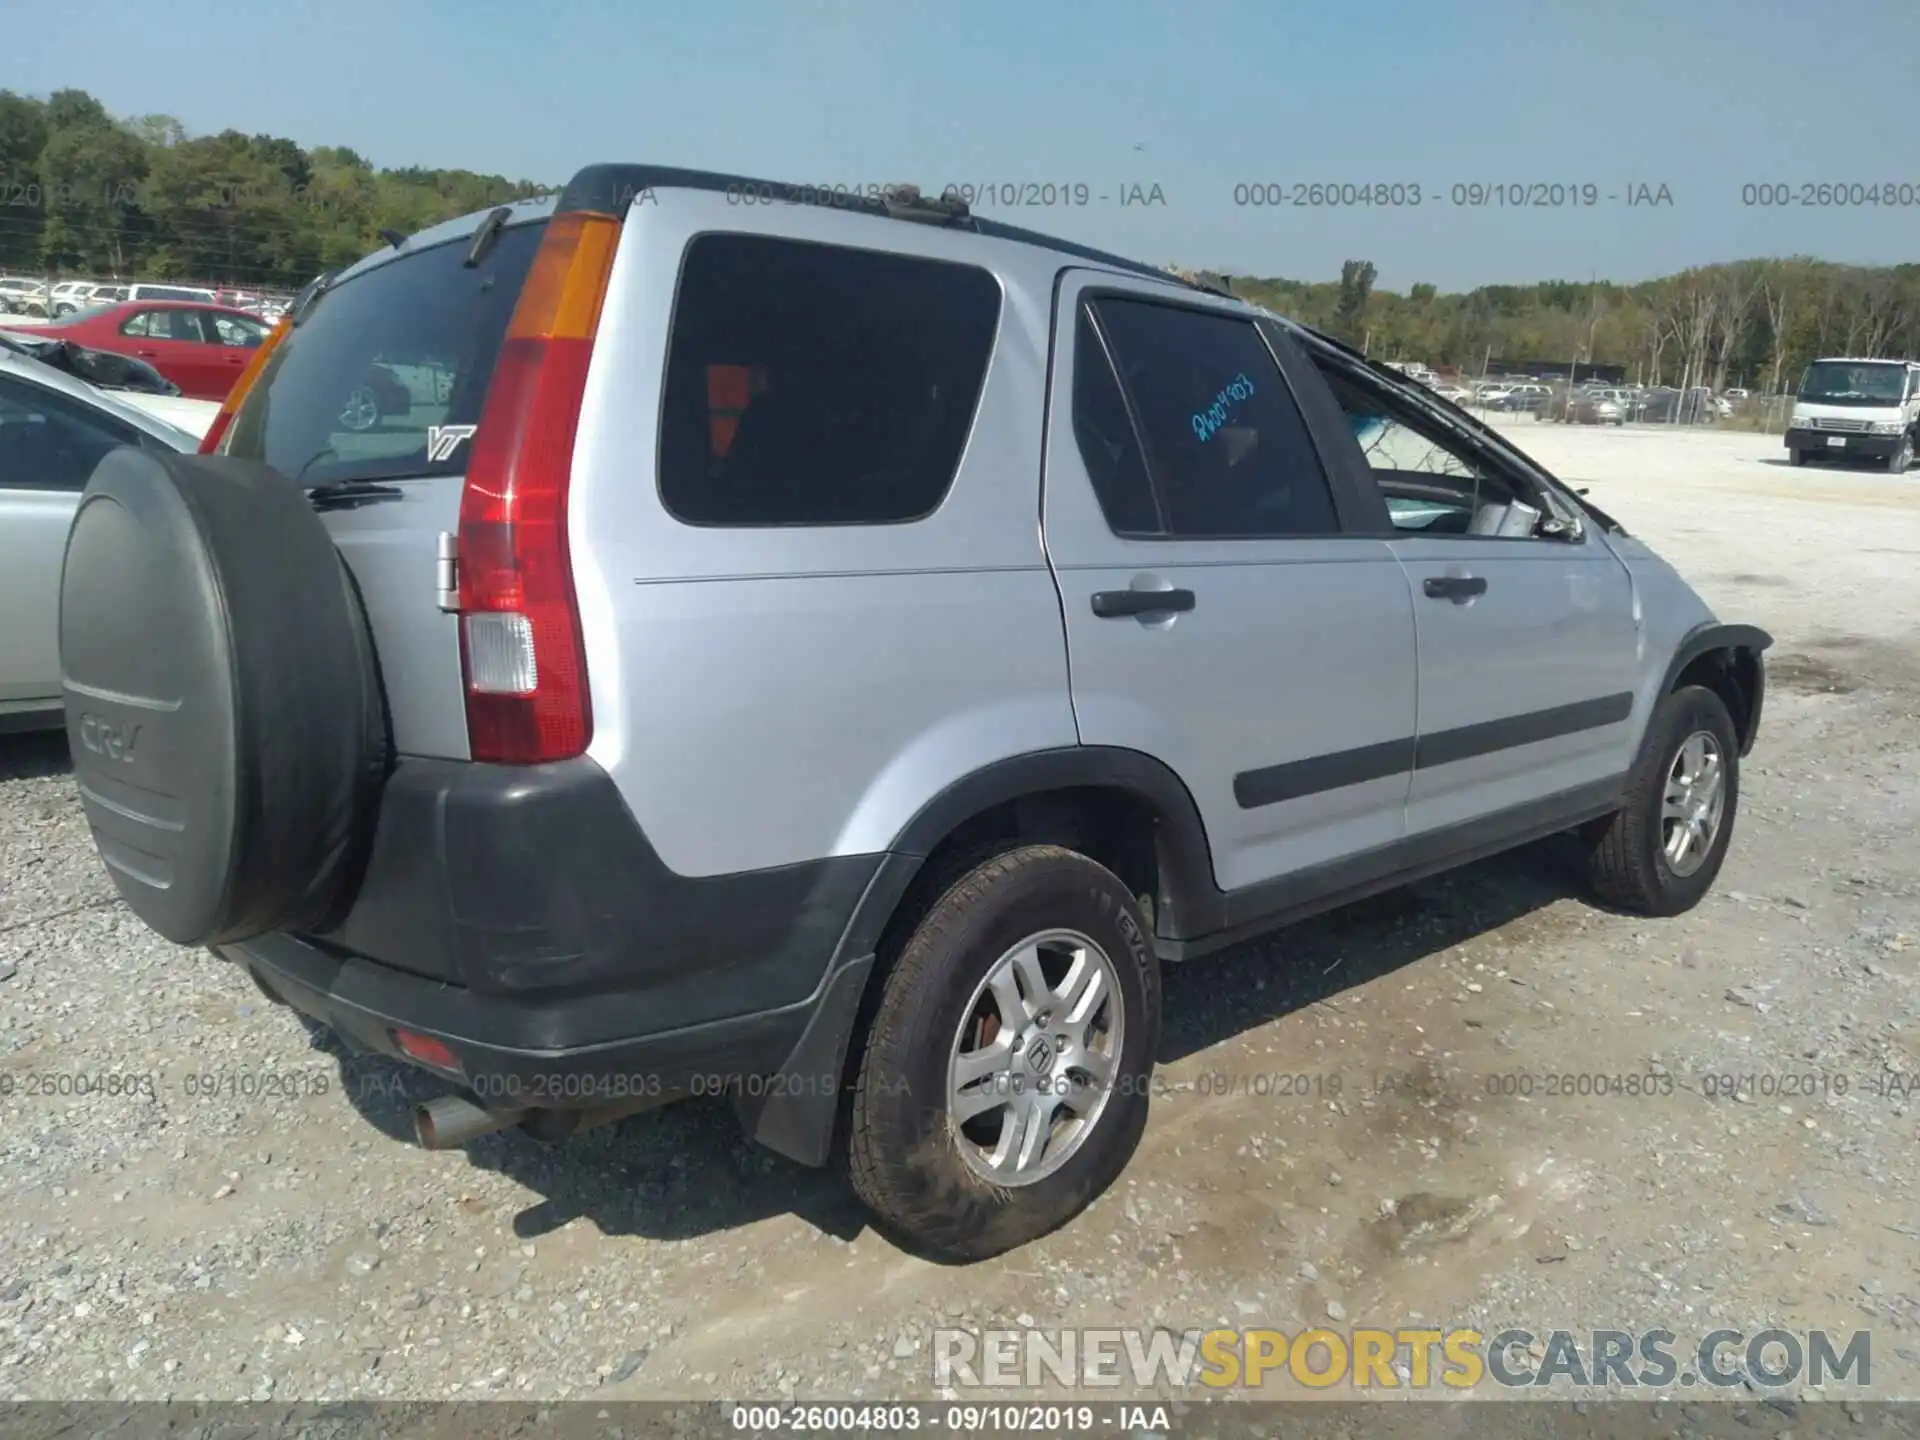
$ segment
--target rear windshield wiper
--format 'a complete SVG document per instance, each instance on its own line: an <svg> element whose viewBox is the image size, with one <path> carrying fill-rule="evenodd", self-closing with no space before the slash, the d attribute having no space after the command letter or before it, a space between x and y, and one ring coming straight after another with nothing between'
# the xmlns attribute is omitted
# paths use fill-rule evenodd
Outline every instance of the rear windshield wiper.
<svg viewBox="0 0 1920 1440"><path fill-rule="evenodd" d="M513 212L511 207L501 206L488 213L477 228L463 264L464 268L476 268L491 249Z"/></svg>
<svg viewBox="0 0 1920 1440"><path fill-rule="evenodd" d="M396 486L360 480L343 480L314 486L309 489L309 498L316 510L351 508L383 500L404 498L405 491Z"/></svg>

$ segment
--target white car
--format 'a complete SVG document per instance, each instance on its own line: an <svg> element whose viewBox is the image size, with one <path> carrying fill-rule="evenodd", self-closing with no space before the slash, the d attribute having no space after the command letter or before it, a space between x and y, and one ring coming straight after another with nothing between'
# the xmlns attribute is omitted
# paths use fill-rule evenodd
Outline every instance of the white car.
<svg viewBox="0 0 1920 1440"><path fill-rule="evenodd" d="M51 293L51 309L53 317L63 317L93 307L116 302L126 299L126 287L110 283L73 281L55 285Z"/></svg>
<svg viewBox="0 0 1920 1440"><path fill-rule="evenodd" d="M23 278L0 278L0 313L41 318L48 317L50 302L47 287L44 282Z"/></svg>
<svg viewBox="0 0 1920 1440"><path fill-rule="evenodd" d="M0 724L0 731L59 727L64 723L57 638L60 577L67 535L81 492L100 459L118 445L129 444L181 452L192 452L219 407L212 402L104 390L13 350L0 349L0 553L7 557L0 574ZM159 418L163 406L194 429Z"/></svg>

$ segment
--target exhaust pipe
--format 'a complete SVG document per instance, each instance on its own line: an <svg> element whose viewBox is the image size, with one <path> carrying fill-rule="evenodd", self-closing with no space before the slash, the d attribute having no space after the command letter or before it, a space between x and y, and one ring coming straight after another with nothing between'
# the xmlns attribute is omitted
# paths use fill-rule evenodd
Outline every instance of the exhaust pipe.
<svg viewBox="0 0 1920 1440"><path fill-rule="evenodd" d="M416 1137L421 1147L430 1150L456 1149L483 1135L505 1129L520 1123L526 1112L519 1110L488 1110L463 1096L449 1095L436 1098L417 1107L414 1114Z"/></svg>

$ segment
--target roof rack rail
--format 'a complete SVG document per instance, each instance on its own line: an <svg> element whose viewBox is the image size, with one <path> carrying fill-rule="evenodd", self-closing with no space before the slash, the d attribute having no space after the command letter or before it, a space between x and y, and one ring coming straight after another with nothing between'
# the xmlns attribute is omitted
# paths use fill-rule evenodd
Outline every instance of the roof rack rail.
<svg viewBox="0 0 1920 1440"><path fill-rule="evenodd" d="M682 188L719 192L791 195L798 204L818 204L845 212L886 217L893 214L880 196L845 194L824 188L815 195L808 189L750 177L643 164L600 164L584 166L561 188L554 206L559 211L586 209L623 215L638 196L651 195L659 189ZM948 214L942 217L947 224L966 223L977 235L1031 245L1131 274L1167 280L1169 272L1145 263L973 214L970 208L963 222ZM893 218L933 220L924 206L954 205L957 197L948 194L935 201L922 200L920 214L900 214Z"/></svg>
<svg viewBox="0 0 1920 1440"><path fill-rule="evenodd" d="M971 224L972 217L968 203L956 194L944 194L937 198L924 197L916 184L903 184L884 187L879 200L887 217L920 223L947 224Z"/></svg>
<svg viewBox="0 0 1920 1440"><path fill-rule="evenodd" d="M1228 298L1241 299L1232 289L1233 276L1220 272L1190 270L1180 266L1168 265L1164 272L1188 287Z"/></svg>

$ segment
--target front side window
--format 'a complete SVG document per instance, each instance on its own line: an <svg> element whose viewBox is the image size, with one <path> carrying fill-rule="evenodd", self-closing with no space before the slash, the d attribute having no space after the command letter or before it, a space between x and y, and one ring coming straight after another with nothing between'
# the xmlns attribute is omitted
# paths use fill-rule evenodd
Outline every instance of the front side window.
<svg viewBox="0 0 1920 1440"><path fill-rule="evenodd" d="M1092 304L1137 427L1163 521L1162 533L1171 538L1265 538L1333 534L1340 528L1332 494L1307 425L1262 337L1249 320L1150 301L1103 297Z"/></svg>
<svg viewBox="0 0 1920 1440"><path fill-rule="evenodd" d="M1473 458L1468 447L1377 380L1329 363L1316 354L1315 361L1339 405L1382 494L1395 529L1426 534L1448 534L1499 537L1528 536L1546 510L1507 475Z"/></svg>
<svg viewBox="0 0 1920 1440"><path fill-rule="evenodd" d="M676 302L664 392L659 487L667 511L690 525L731 526L888 524L922 519L940 505L957 472L985 378L999 317L1000 285L986 270L948 262L759 236L715 234L697 237L688 248Z"/></svg>

